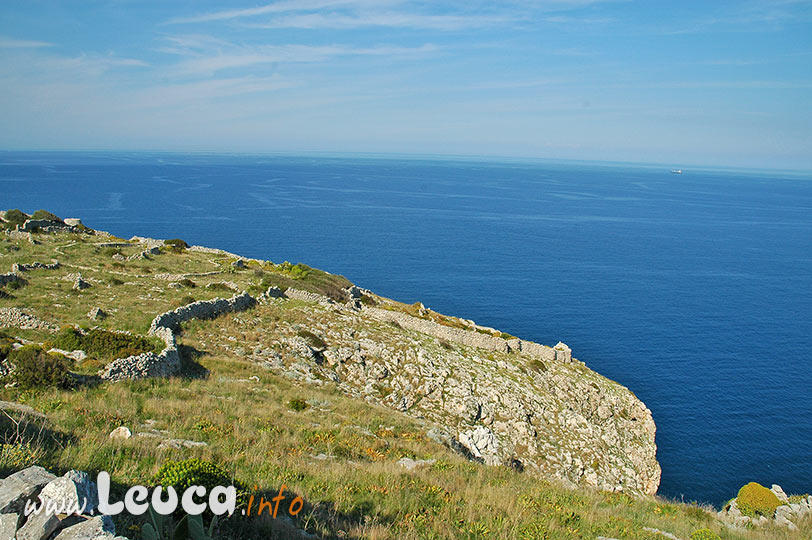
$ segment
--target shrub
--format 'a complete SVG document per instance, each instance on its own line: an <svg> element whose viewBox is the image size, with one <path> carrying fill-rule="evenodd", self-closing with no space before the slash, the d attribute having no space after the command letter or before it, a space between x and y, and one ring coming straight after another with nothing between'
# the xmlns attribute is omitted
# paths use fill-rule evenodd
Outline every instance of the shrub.
<svg viewBox="0 0 812 540"><path fill-rule="evenodd" d="M693 540L721 540L721 537L706 527L695 531L691 534L690 539Z"/></svg>
<svg viewBox="0 0 812 540"><path fill-rule="evenodd" d="M40 209L36 211L31 215L31 219L40 220L54 221L56 222L63 223L62 219L54 214L48 211Z"/></svg>
<svg viewBox="0 0 812 540"><path fill-rule="evenodd" d="M547 372L547 367L542 361L537 359L533 359L528 363L528 367L537 372Z"/></svg>
<svg viewBox="0 0 812 540"><path fill-rule="evenodd" d="M108 361L118 358L122 358L151 351L158 352L161 348L157 342L141 336L112 332L101 329L93 329L84 334L77 329L69 326L63 328L53 341L53 346L60 349L69 350L84 350L88 355L98 359Z"/></svg>
<svg viewBox="0 0 812 540"><path fill-rule="evenodd" d="M108 281L109 284L113 286L119 286L124 284L124 281L121 280L117 278L110 278Z"/></svg>
<svg viewBox="0 0 812 540"><path fill-rule="evenodd" d="M164 487L172 486L177 491L179 496L188 488L193 485L204 486L209 493L216 486L226 486L234 485L238 494L238 504L243 505L246 499L246 489L243 484L233 479L230 474L213 463L196 458L179 461L170 460L164 463L155 476L155 483Z"/></svg>
<svg viewBox="0 0 812 540"><path fill-rule="evenodd" d="M279 265L278 269L289 276L293 279L303 279L311 273L312 268L302 263L292 264L286 261Z"/></svg>
<svg viewBox="0 0 812 540"><path fill-rule="evenodd" d="M292 398L288 403L288 407L292 410L298 412L305 410L309 407L308 403L302 398Z"/></svg>
<svg viewBox="0 0 812 540"><path fill-rule="evenodd" d="M186 278L184 278L177 282L178 283L184 287L190 288L194 288L196 287L196 283L190 279Z"/></svg>
<svg viewBox="0 0 812 540"><path fill-rule="evenodd" d="M10 225L11 229L16 225L22 226L29 217L28 215L22 212L18 209L7 210L4 220Z"/></svg>
<svg viewBox="0 0 812 540"><path fill-rule="evenodd" d="M21 470L37 463L44 457L44 451L40 446L33 445L29 442L18 441L18 442L0 444L0 470Z"/></svg>
<svg viewBox="0 0 812 540"><path fill-rule="evenodd" d="M168 239L164 241L164 244L174 249L174 250L181 251L189 248L188 243L181 239L177 238L173 239Z"/></svg>
<svg viewBox="0 0 812 540"><path fill-rule="evenodd" d="M301 337L307 341L313 349L326 349L327 345L324 340L319 337L313 333L307 330L302 329L297 331L297 335Z"/></svg>
<svg viewBox="0 0 812 540"><path fill-rule="evenodd" d="M751 517L758 515L762 515L768 518L772 517L776 509L781 503L775 494L767 488L755 482L750 482L739 490L737 497L737 504L742 513Z"/></svg>
<svg viewBox="0 0 812 540"><path fill-rule="evenodd" d="M48 353L39 346L29 345L9 352L7 360L15 366L13 377L20 387L24 389L30 389L48 387L60 387L65 388L69 386L69 365L67 359L60 354Z"/></svg>
<svg viewBox="0 0 812 540"><path fill-rule="evenodd" d="M13 349L12 345L15 343L15 340L0 330L0 360L4 360L7 356Z"/></svg>

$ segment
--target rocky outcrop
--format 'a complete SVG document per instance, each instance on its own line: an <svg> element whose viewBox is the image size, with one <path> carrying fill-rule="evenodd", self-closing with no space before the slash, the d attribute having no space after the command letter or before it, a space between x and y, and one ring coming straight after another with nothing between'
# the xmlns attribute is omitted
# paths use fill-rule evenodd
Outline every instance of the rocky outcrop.
<svg viewBox="0 0 812 540"><path fill-rule="evenodd" d="M42 540L52 538L56 540L127 540L122 537L115 536L115 526L109 516L92 516L98 505L98 487L86 472L72 470L59 478L37 465L14 473L0 482L0 538L15 538L19 540ZM26 502L41 510L26 515ZM61 512L56 513L47 511L47 505L52 505Z"/></svg>
<svg viewBox="0 0 812 540"><path fill-rule="evenodd" d="M25 281L23 278L13 271L5 274L0 274L0 286L3 286L9 283L16 282L24 283Z"/></svg>
<svg viewBox="0 0 812 540"><path fill-rule="evenodd" d="M388 406L438 426L432 437L478 461L492 465L506 465L539 476L558 479L567 485L588 485L604 490L644 494L655 494L660 481L660 467L656 460L655 427L650 411L629 390L593 372L572 358L571 350L561 342L552 348L520 340L508 340L467 330L453 328L397 312L375 308L357 309L317 298L300 308L309 322L306 328L327 346L302 336L301 328L292 327L287 335L275 337L273 348L257 346L251 356L257 363L287 378L314 385L333 384L345 394ZM306 298L288 290L284 297Z"/></svg>
<svg viewBox="0 0 812 540"><path fill-rule="evenodd" d="M776 508L772 516L754 515L745 515L739 507L737 497L725 505L718 515L721 520L735 527L762 526L772 523L794 531L798 529L796 523L812 514L812 496L794 497L792 502L779 485L773 484L770 490L782 504Z"/></svg>
<svg viewBox="0 0 812 540"><path fill-rule="evenodd" d="M251 295L244 293L228 299L218 299L194 302L155 317L149 329L149 334L156 336L164 341L165 347L161 353L148 352L112 361L98 373L103 380L116 381L128 379L140 379L150 377L164 377L174 375L180 372L181 366L175 335L181 323L194 319L207 319L231 312L242 311L255 305L256 301Z"/></svg>

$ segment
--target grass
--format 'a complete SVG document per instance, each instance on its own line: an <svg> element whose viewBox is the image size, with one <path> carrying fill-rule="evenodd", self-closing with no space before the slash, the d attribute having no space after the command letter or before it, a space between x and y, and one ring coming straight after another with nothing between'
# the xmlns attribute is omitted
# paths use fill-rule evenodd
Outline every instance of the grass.
<svg viewBox="0 0 812 540"><path fill-rule="evenodd" d="M184 324L180 341L184 362L197 376L45 389L0 388L0 399L27 404L46 415L44 419L9 410L0 415L0 470L4 475L35 462L59 474L71 469L111 472L115 500L121 500L128 486L150 482L166 462L197 458L211 462L256 493L272 498L284 484L286 496L303 498L304 510L291 520L233 516L219 524L220 538L293 538L292 526L323 538L390 539L590 539L600 536L637 540L662 539L644 527L657 528L687 539L696 530L708 528L725 540L808 540L812 526L808 518L797 532L774 528L733 531L722 526L706 508L652 497L644 498L565 487L506 468L494 468L470 462L425 436L430 423L342 393L331 382L305 387L266 370L250 356L255 348L279 351L281 341L301 336L318 350L341 340L348 331L357 339L381 340L396 352L417 343L430 354L456 354L494 370L516 358L503 353L488 353L486 359L459 345L447 350L439 340L408 331L395 325L368 320L360 322L330 308L291 300L275 300L247 312ZM184 250L169 250L148 260L119 262L96 244L104 240L93 236L61 233L39 236L40 245L0 237L0 271L17 262L60 260L61 269L28 271L29 285L14 291L14 298L0 299L0 307L20 306L55 324L92 324L106 330L127 330L144 335L153 317L183 301L186 292L170 289L169 282L193 278L195 299L203 300L225 295L221 287L209 285L230 281L242 290L276 284L339 297L347 280L314 269L290 272L270 263L248 265L252 271L229 272L230 258ZM204 442L206 446L191 448L159 448L156 440L142 436L115 442L107 434L123 424L136 433L151 429L164 430L172 437ZM137 539L145 518L123 515L116 518L118 533ZM518 385L534 385L541 367L528 362L511 373ZM9 329L4 333L39 343L55 338L46 331ZM577 366L550 364L546 370L565 370L574 377L598 380L598 375ZM94 286L82 292L71 291L66 274L80 272ZM410 472L396 464L403 457L436 461ZM104 321L88 322L87 312L97 305L110 315ZM142 244L118 248L125 257L143 251Z"/></svg>

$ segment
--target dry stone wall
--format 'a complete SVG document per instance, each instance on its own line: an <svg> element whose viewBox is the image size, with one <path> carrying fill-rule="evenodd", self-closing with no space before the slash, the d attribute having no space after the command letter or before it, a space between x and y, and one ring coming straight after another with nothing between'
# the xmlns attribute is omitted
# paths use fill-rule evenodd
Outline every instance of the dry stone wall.
<svg viewBox="0 0 812 540"><path fill-rule="evenodd" d="M160 354L149 352L114 360L98 373L102 379L113 381L170 376L180 372L181 366L175 335L181 323L194 319L207 319L231 312L243 311L255 305L257 301L247 292L228 299L218 299L195 302L157 316L151 324L149 334L160 338L166 346Z"/></svg>

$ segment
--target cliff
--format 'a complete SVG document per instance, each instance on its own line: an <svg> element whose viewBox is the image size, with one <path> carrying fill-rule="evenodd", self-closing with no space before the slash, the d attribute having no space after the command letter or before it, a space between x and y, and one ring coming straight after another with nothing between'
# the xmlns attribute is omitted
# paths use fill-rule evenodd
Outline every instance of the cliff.
<svg viewBox="0 0 812 540"><path fill-rule="evenodd" d="M248 359L258 367L305 385L330 386L348 396L383 405L426 422L428 436L486 465L503 465L569 485L636 494L655 494L661 471L656 459L655 426L649 409L627 389L595 373L573 357L565 344L549 347L510 336L467 320L435 313L420 306L406 306L357 287L341 278L300 265L275 265L267 261L247 260L219 250L196 247L188 249L165 245L163 241L135 237L128 243L88 229L39 221L19 227L30 236L9 231L9 241L28 249L40 242L37 258L55 262L45 265L30 257L18 257L7 282L27 275L28 289L64 278L85 284L74 294L77 305L93 297L81 310L99 308L114 316L104 324L111 328L126 320L124 329L144 332L132 321L153 318L150 334L158 335L168 347L160 355L149 352L112 361L99 371L102 378L112 380L178 374L181 369L174 333L191 319L206 319L184 335L204 337L207 345ZM176 302L184 283L193 280L196 294L210 297L166 312L151 311L158 295ZM50 326L79 323L73 315L38 310L35 301L18 305L44 318ZM142 303L122 298L121 288L108 285L117 276L125 277ZM227 300L214 296L225 288L257 291ZM240 332L239 346L234 346L234 333L221 331L225 325ZM102 276L89 264L101 259ZM152 266L169 272L154 272Z"/></svg>

